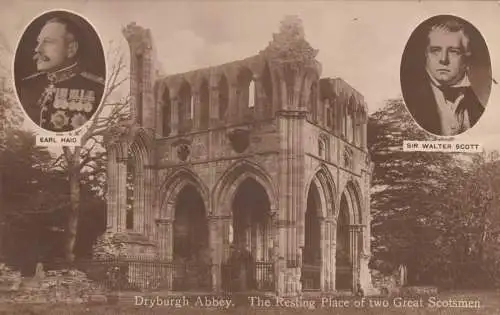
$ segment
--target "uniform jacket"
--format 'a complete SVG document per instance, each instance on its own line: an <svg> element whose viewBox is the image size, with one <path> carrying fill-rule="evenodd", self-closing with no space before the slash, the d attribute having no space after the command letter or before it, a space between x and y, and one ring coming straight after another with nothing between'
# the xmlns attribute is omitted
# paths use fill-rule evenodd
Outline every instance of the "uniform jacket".
<svg viewBox="0 0 500 315"><path fill-rule="evenodd" d="M31 120L44 129L56 132L62 132L74 130L85 124L93 115L96 111L102 99L104 88L104 80L100 77L86 71L82 70L77 63L71 66L53 73L37 73L21 80L18 90L20 101Z"/></svg>

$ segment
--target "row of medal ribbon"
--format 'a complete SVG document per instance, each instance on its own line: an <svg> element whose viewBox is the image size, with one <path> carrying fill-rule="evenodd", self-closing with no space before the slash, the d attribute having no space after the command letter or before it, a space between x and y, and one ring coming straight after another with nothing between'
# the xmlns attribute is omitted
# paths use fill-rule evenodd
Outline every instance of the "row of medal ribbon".
<svg viewBox="0 0 500 315"><path fill-rule="evenodd" d="M60 88L56 88L53 106L56 109L66 109L72 111L83 111L88 113L92 111L95 103L95 92L91 90L77 89Z"/></svg>

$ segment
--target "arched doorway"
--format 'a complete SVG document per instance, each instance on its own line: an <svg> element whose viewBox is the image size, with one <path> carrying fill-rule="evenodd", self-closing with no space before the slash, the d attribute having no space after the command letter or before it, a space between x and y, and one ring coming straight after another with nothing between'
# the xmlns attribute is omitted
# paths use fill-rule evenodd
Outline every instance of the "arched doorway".
<svg viewBox="0 0 500 315"><path fill-rule="evenodd" d="M176 199L175 206L175 214L173 236L173 260L175 268L175 273L173 286L175 290L210 289L210 260L208 226L205 208L202 198L194 186L187 184L179 193Z"/></svg>
<svg viewBox="0 0 500 315"><path fill-rule="evenodd" d="M225 282L231 291L268 290L272 289L273 281L272 277L273 273L272 263L270 262L271 252L271 236L270 207L269 198L264 188L255 179L247 178L240 184L235 193L232 205L232 224L231 228L232 232L229 240L231 245Z"/></svg>
<svg viewBox="0 0 500 315"><path fill-rule="evenodd" d="M352 266L352 262L350 249L349 214L349 205L345 193L343 193L341 199L339 212L337 220L336 245L336 290L352 290L353 277Z"/></svg>
<svg viewBox="0 0 500 315"><path fill-rule="evenodd" d="M321 211L321 204L318 189L314 181L310 186L307 199L307 207L305 215L305 240L302 254L303 260L303 265L301 275L302 286L304 290L320 290L321 272L321 227L320 223Z"/></svg>

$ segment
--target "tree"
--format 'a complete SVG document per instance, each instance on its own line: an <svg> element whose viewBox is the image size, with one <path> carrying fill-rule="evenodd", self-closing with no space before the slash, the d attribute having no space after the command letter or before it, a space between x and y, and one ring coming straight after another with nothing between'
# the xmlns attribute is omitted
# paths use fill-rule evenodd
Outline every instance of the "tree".
<svg viewBox="0 0 500 315"><path fill-rule="evenodd" d="M442 266L452 285L456 287L471 287L500 286L500 214L498 210L500 206L500 161L498 157L498 153L494 152L477 154L463 176L450 181L446 188L446 202L434 215L434 224L441 227L441 232L438 241L446 250L447 259L443 261Z"/></svg>
<svg viewBox="0 0 500 315"><path fill-rule="evenodd" d="M5 79L1 73L0 76L0 257L3 253L2 247L5 222L4 211L5 207L4 203L3 174L5 171L5 156L7 148L7 135L9 131L19 127L22 123L22 118L20 108L16 104L12 88L7 85Z"/></svg>
<svg viewBox="0 0 500 315"><path fill-rule="evenodd" d="M409 281L416 283L429 282L434 264L442 255L442 249L434 243L441 230L433 224L434 211L440 208L443 202L443 190L453 178L463 178L463 167L467 164L463 154L455 154L435 152L406 152L402 150L403 140L432 140L436 139L418 127L406 109L402 99L388 100L385 107L370 116L368 126L368 141L371 157L374 164L372 194L373 235L375 239L373 244L375 258L388 262L393 268L402 263L408 265Z"/></svg>
<svg viewBox="0 0 500 315"><path fill-rule="evenodd" d="M127 120L129 115L128 108L129 101L128 96L116 101L115 94L128 78L124 56L119 47L109 50L107 60L112 60L111 68L108 72L106 87L103 97L101 106L85 128L81 137L81 145L73 148L67 147L63 147L63 153L60 158L61 166L67 171L70 190L70 201L71 205L67 218L65 241L65 258L69 263L75 259L74 250L78 228L78 223L81 199L81 195L80 184L82 180L89 180L93 177L98 177L103 171L103 161L106 157L106 152L103 150L102 139L108 128L122 121Z"/></svg>

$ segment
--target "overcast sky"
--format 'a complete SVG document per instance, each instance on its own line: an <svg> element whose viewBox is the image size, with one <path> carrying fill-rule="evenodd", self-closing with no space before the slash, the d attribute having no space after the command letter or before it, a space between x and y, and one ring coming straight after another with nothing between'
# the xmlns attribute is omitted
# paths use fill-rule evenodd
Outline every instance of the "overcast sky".
<svg viewBox="0 0 500 315"><path fill-rule="evenodd" d="M333 1L329 2L309 1L268 2L260 1L203 1L141 1L137 0L119 1L50 1L3 1L0 16L0 31L11 47L15 48L18 39L31 20L45 11L61 8L71 10L84 16L95 26L105 44L110 40L127 46L121 34L121 28L132 21L151 30L164 73L171 74L224 63L256 54L272 39L272 33L278 31L280 22L285 15L298 15L303 21L306 38L319 52L317 58L323 65L322 77L341 77L365 96L371 113L383 105L385 99L400 97L399 69L402 52L411 33L422 21L432 16L442 14L453 14L466 19L478 29L486 40L490 52L493 77L500 82L500 2L459 1L433 2L422 1L352 2ZM498 85L493 84L490 99L484 116L476 126L461 136L457 140L480 142L491 148L500 148L500 94Z"/></svg>

